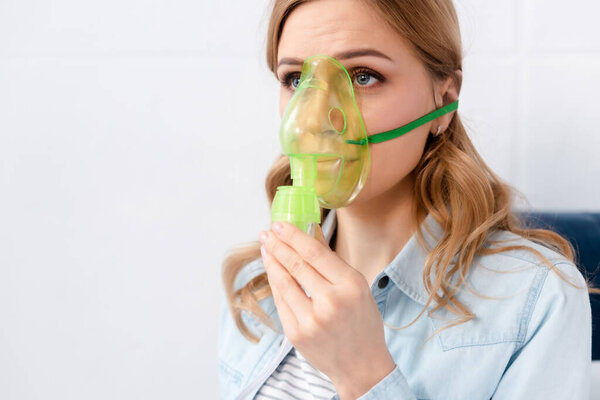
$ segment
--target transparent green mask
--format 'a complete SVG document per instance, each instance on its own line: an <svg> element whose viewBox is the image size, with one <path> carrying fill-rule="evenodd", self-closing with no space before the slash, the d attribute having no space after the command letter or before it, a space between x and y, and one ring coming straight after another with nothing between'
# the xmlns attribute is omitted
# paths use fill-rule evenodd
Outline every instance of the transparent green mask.
<svg viewBox="0 0 600 400"><path fill-rule="evenodd" d="M339 61L327 55L314 55L304 61L298 86L288 104L282 118L279 134L282 152L289 157L293 186L280 186L273 201L271 216L272 221L285 221L293 223L306 232L309 222L320 223L320 207L331 209L345 207L353 201L364 186L368 176L370 166L369 143L377 143L392 139L457 108L457 101L397 129L368 136L355 99L352 80L349 73Z"/></svg>

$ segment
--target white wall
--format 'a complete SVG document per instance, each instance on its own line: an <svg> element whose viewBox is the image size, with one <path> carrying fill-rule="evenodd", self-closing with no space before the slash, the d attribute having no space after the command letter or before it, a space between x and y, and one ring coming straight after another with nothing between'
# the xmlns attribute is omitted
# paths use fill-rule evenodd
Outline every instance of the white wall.
<svg viewBox="0 0 600 400"><path fill-rule="evenodd" d="M567 3L557 0L514 0L492 1L460 0L455 2L459 13L464 45L464 81L460 107L472 139L484 157L499 175L516 187L529 201L532 208L540 210L599 210L600 204L600 114L597 110L596 96L600 89L600 30L596 18L600 10L600 3L590 0L577 0Z"/></svg>
<svg viewBox="0 0 600 400"><path fill-rule="evenodd" d="M228 248L256 238L259 231L268 227L268 209L263 180L278 151L278 88L264 61L267 1L115 0L88 2L69 0L1 0L0 9L0 399L184 399L217 398L216 335L218 311L222 295L219 266ZM600 34L596 20L600 7L594 0L574 0L566 4L557 0L457 0L465 44L464 84L459 109L478 148L494 169L527 196L534 209L597 210L600 199L600 114L595 101L600 90Z"/></svg>

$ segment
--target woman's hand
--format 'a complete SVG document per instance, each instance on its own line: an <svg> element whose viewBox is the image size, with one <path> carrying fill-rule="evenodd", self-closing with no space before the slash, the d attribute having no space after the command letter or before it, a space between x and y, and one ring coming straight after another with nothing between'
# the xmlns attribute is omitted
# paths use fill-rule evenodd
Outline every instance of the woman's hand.
<svg viewBox="0 0 600 400"><path fill-rule="evenodd" d="M283 222L277 222L272 225L272 230L261 232L260 236L263 261L279 316L287 338L311 364L330 378L342 400L349 398L354 399L365 393L395 368L395 363L386 346L382 319L367 282L363 275L338 257L325 242L319 226L320 241L310 236L293 225Z"/></svg>

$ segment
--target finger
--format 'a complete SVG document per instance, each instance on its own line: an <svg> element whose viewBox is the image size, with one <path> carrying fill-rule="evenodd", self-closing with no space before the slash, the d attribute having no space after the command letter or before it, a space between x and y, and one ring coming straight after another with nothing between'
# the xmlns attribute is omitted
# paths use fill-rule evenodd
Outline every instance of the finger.
<svg viewBox="0 0 600 400"><path fill-rule="evenodd" d="M274 300L276 304L276 311L279 318L284 331L285 336L289 337L294 337L298 330L299 324L297 319L290 307L287 303L284 298L281 297L276 289L272 289L273 293Z"/></svg>
<svg viewBox="0 0 600 400"><path fill-rule="evenodd" d="M272 226L272 230L276 233L278 238L292 248L317 271L331 283L337 282L348 273L347 268L342 264L329 247L318 240L305 233L294 225L284 222L275 222ZM277 233L277 225L280 224L281 228Z"/></svg>
<svg viewBox="0 0 600 400"><path fill-rule="evenodd" d="M286 301L280 294L276 287L272 285L271 289L273 293L273 296L276 307L276 311L279 318L282 326L284 330L284 334L289 338L294 337L298 330L300 325L297 318L289 305Z"/></svg>
<svg viewBox="0 0 600 400"><path fill-rule="evenodd" d="M266 250L262 256L264 265L269 277L269 281L272 288L276 290L280 296L287 304L298 321L302 320L302 316L309 315L313 313L312 301L294 279L274 256L267 251L266 246L262 246Z"/></svg>
<svg viewBox="0 0 600 400"><path fill-rule="evenodd" d="M261 251L264 266L267 273L269 285L271 289L277 313L285 332L286 336L290 337L292 332L296 332L299 325L296 317L284 298L281 297L276 285L274 284L274 280L270 274L271 269L270 260L268 263L265 250L263 245Z"/></svg>
<svg viewBox="0 0 600 400"><path fill-rule="evenodd" d="M265 231L267 236L264 244L266 249L287 271L302 287L306 289L311 296L315 296L319 293L324 293L332 284L306 261L293 249L280 239L271 231ZM315 241L314 245L322 246L323 245Z"/></svg>

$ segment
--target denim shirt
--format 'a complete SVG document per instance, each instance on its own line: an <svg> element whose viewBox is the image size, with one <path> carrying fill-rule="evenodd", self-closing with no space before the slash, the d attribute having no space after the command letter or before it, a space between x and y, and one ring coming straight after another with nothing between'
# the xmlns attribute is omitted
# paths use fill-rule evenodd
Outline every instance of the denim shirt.
<svg viewBox="0 0 600 400"><path fill-rule="evenodd" d="M443 308L429 316L426 312L410 327L396 331L384 326L386 343L396 365L391 372L358 398L362 400L437 399L492 399L496 400L533 399L589 399L591 366L591 308L587 290L574 288L559 277L556 270L576 285L585 286L584 278L575 265L552 250L507 231L497 231L490 234L489 239L508 241L499 245L526 245L535 249L550 259L556 271L551 270L532 253L524 250L512 250L496 254L475 257L466 275L467 284L474 292L502 299L487 299L476 296L462 286L456 297L476 315L474 319L443 330L423 345L424 341L436 330L452 322L457 317ZM221 399L252 399L262 384L293 346L284 335L275 332L244 311L241 318L253 332L262 337L257 344L248 341L238 330L223 299L219 327L218 352L219 382ZM428 295L421 280L427 252L419 244L415 233L392 261L375 278L369 287L385 323L397 327L409 324L425 306ZM235 289L241 287L253 277L265 271L261 257L245 265L236 278ZM444 231L429 214L424 221L423 231L427 244L432 247ZM260 305L283 331L272 296L260 301ZM335 209L329 212L322 226L325 238L330 240L336 225ZM331 400L340 400L336 393Z"/></svg>

